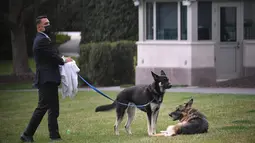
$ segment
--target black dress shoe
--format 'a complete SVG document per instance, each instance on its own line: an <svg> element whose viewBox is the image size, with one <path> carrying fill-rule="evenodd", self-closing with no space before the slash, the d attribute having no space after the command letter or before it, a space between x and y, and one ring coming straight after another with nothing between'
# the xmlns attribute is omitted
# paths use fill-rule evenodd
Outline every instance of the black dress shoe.
<svg viewBox="0 0 255 143"><path fill-rule="evenodd" d="M27 136L23 134L22 134L20 138L22 142L34 142L33 137Z"/></svg>

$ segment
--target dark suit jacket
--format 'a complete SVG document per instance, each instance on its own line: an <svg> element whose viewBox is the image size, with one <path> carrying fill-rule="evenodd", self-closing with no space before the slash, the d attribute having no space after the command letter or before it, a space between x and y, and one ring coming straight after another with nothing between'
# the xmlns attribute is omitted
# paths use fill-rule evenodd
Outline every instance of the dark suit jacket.
<svg viewBox="0 0 255 143"><path fill-rule="evenodd" d="M63 59L59 56L56 48L53 48L53 46L50 39L45 35L42 33L37 33L37 34L34 40L33 47L34 57L36 64L36 73L34 82L34 86L38 88L41 84L43 84L47 82L53 82L58 84L59 85L60 85L61 79L59 68L59 65L63 65L64 63Z"/></svg>

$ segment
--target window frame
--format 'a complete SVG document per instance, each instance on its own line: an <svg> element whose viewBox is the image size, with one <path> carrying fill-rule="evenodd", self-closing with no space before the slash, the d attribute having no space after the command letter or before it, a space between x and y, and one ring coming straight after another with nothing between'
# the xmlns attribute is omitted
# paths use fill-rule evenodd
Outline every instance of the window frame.
<svg viewBox="0 0 255 143"><path fill-rule="evenodd" d="M146 0L144 6L144 26L145 24L144 33L144 40L146 41L188 41L188 23L188 6L187 9L187 27L187 38L182 40L181 37L182 33L181 26L181 10L182 2L180 1L166 1L162 0L158 1ZM156 11L157 11L156 7L156 3L163 3L161 2L176 3L177 3L177 40L176 39L170 40L172 39L157 39L157 33L156 35L157 29L157 22ZM147 25L148 27L147 20L147 3L152 3L153 5L153 39L147 39Z"/></svg>

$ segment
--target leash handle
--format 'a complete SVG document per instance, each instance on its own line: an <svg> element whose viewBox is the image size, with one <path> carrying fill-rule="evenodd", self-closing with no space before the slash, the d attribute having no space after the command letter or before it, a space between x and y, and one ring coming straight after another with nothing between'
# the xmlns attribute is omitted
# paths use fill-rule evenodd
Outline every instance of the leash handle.
<svg viewBox="0 0 255 143"><path fill-rule="evenodd" d="M80 78L81 79L91 88L98 93L112 101L115 101L114 99L110 98L110 97L99 90L88 82L80 75L78 73L78 75ZM154 99L149 102L143 105L136 105L133 103L129 104L123 103L117 101L116 102L116 103L126 106L133 106L139 108L145 107L146 106L150 104Z"/></svg>

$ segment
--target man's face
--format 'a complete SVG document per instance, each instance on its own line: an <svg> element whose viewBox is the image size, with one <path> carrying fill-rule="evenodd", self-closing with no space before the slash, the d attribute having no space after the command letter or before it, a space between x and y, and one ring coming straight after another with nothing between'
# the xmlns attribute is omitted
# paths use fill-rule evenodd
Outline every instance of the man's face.
<svg viewBox="0 0 255 143"><path fill-rule="evenodd" d="M48 19L47 18L43 18L42 20L41 18L41 22L42 23L38 24L38 30L42 32L46 31L45 30L45 26L51 25L50 24L50 23Z"/></svg>

